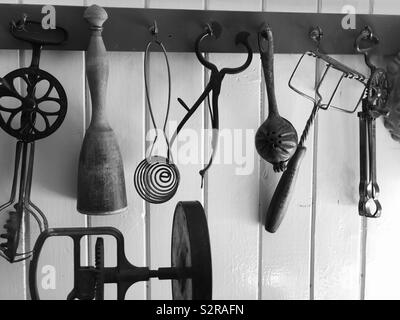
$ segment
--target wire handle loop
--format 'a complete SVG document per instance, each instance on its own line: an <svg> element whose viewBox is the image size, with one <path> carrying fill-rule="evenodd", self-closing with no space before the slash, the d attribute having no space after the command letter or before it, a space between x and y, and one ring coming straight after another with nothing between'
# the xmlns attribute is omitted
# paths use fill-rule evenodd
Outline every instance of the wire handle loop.
<svg viewBox="0 0 400 320"><path fill-rule="evenodd" d="M168 83L168 89L167 108L165 117L162 129L162 133L164 138L167 145L167 160L172 162L172 156L170 148L170 143L168 138L166 134L166 128L168 120L170 110L171 92L171 74L169 62L166 50L162 42L157 39L158 31L158 27L155 21L154 24L150 29L153 35L153 40L148 43L146 47L144 58L144 75L145 91L146 99L150 115L151 120L156 133L155 137L153 141L150 149L146 157L147 158L151 157L155 144L158 138L159 130L156 123L153 111L150 97L150 93L148 81L148 71L149 67L148 58L151 45L156 45L160 47L164 55L167 69Z"/></svg>

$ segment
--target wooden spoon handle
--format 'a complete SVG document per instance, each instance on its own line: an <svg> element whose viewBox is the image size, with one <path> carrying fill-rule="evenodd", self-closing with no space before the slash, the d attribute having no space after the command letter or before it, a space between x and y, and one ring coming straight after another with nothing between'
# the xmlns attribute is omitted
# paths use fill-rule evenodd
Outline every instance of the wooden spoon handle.
<svg viewBox="0 0 400 320"><path fill-rule="evenodd" d="M280 180L276 188L268 209L266 217L265 228L268 232L274 233L279 227L286 213L292 197L294 191L299 170L301 162L306 152L306 148L302 146L298 146L297 150L293 156L289 161L286 171L282 175Z"/></svg>

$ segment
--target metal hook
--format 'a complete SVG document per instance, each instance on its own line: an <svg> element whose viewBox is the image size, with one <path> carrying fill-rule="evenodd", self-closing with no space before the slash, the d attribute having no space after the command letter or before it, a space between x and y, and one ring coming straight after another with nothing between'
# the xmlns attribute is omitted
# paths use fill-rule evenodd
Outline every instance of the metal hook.
<svg viewBox="0 0 400 320"><path fill-rule="evenodd" d="M322 40L323 35L323 31L321 27L319 26L315 27L312 27L310 30L309 35L310 39L314 41L316 43L317 49L319 49L321 40Z"/></svg>
<svg viewBox="0 0 400 320"><path fill-rule="evenodd" d="M212 21L205 24L204 31L210 36L212 36L216 38L217 39L219 38L222 32L222 27L218 22Z"/></svg>
<svg viewBox="0 0 400 320"><path fill-rule="evenodd" d="M376 68L371 61L369 53L375 46L379 44L379 37L375 36L370 26L365 26L356 39L355 43L355 47L358 53L362 53L364 55L365 63L368 66L372 73ZM362 48L361 49L360 45L362 41L368 41L369 45L369 46Z"/></svg>
<svg viewBox="0 0 400 320"><path fill-rule="evenodd" d="M205 32L209 33L208 34L212 36L213 34L213 30L211 24L212 23L206 23L205 27L204 28Z"/></svg>
<svg viewBox="0 0 400 320"><path fill-rule="evenodd" d="M379 44L379 39L378 37L374 35L372 28L369 26L365 26L356 39L355 45L357 52L361 53L365 53L370 51L372 49L378 44ZM362 41L369 41L371 45L367 47L363 48L359 47Z"/></svg>
<svg viewBox="0 0 400 320"><path fill-rule="evenodd" d="M25 13L22 13L21 20L15 21L16 20L11 20L10 25L16 29L16 30L21 31L26 31L25 27L28 17L29 16Z"/></svg>
<svg viewBox="0 0 400 320"><path fill-rule="evenodd" d="M157 26L157 22L158 21L154 20L153 25L149 27L149 30L152 35L156 40L157 38L159 33L158 24Z"/></svg>

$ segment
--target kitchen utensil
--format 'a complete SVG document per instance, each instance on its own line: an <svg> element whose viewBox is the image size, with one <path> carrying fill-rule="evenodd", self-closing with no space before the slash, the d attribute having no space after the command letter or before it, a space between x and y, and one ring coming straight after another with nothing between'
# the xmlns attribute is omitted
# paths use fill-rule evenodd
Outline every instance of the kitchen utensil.
<svg viewBox="0 0 400 320"><path fill-rule="evenodd" d="M55 132L61 125L64 120L67 110L67 97L61 84L54 76L39 68L41 50L43 45L59 45L67 39L67 32L59 27L49 30L42 29L40 23L29 20L25 14L21 20L10 24L10 32L15 38L30 43L33 49L31 65L26 68L21 68L8 73L4 78L0 78L0 127L6 132L17 139L15 157L14 172L10 198L8 202L0 206L0 214L8 214L8 219L4 226L5 232L0 237L7 241L0 244L0 255L11 263L27 259L32 255L32 251L18 252L21 228L25 213L33 216L41 232L48 228L48 222L43 212L30 200L34 161L35 141L47 137ZM11 104L10 99L17 101L17 105ZM40 91L39 87L47 89L44 93ZM19 183L19 189L17 198L17 187ZM16 84L21 84L21 88Z"/></svg>
<svg viewBox="0 0 400 320"><path fill-rule="evenodd" d="M127 209L127 202L123 164L122 158L116 137L106 117L106 94L109 69L107 54L102 37L103 24L108 18L106 11L97 5L93 5L84 12L84 17L90 26L91 34L87 52L86 69L92 104L92 116L90 124L85 134L79 157L77 197L77 210L81 213L89 215L108 215L120 213Z"/></svg>
<svg viewBox="0 0 400 320"><path fill-rule="evenodd" d="M156 21L152 29L153 36L153 40L148 43L146 47L144 59L144 74L146 98L150 116L155 132L155 137L150 148L149 154L140 163L137 167L134 174L134 182L136 190L141 197L148 202L157 204L166 202L172 198L175 194L179 185L180 177L179 171L177 167L173 162L172 155L170 148L169 141L166 134L166 129L170 107L171 85L171 76L168 58L166 50L163 44L157 38L158 30ZM168 95L166 113L162 130L162 134L165 140L167 148L167 157L153 155L153 150L159 135L160 131L157 126L153 112L150 97L148 82L148 56L151 45L156 45L160 47L164 55L166 63L168 78Z"/></svg>
<svg viewBox="0 0 400 320"><path fill-rule="evenodd" d="M284 118L280 116L275 95L274 82L274 52L273 33L269 26L263 28L258 34L258 42L268 98L268 105L269 111L267 119L263 123L256 132L255 141L256 150L263 159L272 164L275 172L280 172L285 170L287 162L295 152L297 145L298 138L296 130L290 122ZM268 41L268 49L264 50L262 43L262 38Z"/></svg>
<svg viewBox="0 0 400 320"><path fill-rule="evenodd" d="M372 218L380 217L382 208L378 198L380 190L377 182L376 165L376 118L387 115L390 110L387 103L389 98L390 89L388 77L386 71L373 65L370 58L370 52L375 46L379 44L379 40L373 33L371 28L367 26L360 33L356 40L356 49L358 53L364 54L365 61L370 70L370 76L366 85L365 96L362 101L362 111L358 113L359 118L360 136L360 174L359 193L360 197L358 209L361 216Z"/></svg>
<svg viewBox="0 0 400 320"><path fill-rule="evenodd" d="M245 32L239 32L236 36L236 44L242 44L247 49L247 59L242 66L234 68L225 68L218 70L217 66L205 59L200 50L200 44L205 38L214 36L217 40L222 32L222 28L218 23L214 22L206 26L205 30L197 39L195 43L195 49L196 55L200 63L206 68L211 71L210 79L203 92L191 108L190 109L182 99L178 98L179 103L184 107L187 112L186 114L179 124L171 139L170 145L172 145L180 131L188 120L202 103L206 99L212 94L212 106L208 104L212 128L211 154L207 165L199 172L202 178L202 186L205 174L212 164L213 158L217 149L218 144L219 126L219 120L218 101L221 88L222 82L226 74L237 74L245 70L250 64L252 60L252 50L248 42L249 33Z"/></svg>
<svg viewBox="0 0 400 320"><path fill-rule="evenodd" d="M32 300L40 300L37 285L37 269L41 251L46 240L52 237L70 237L74 243L74 287L66 299L94 300L104 300L104 283L117 283L117 300L123 300L128 289L135 283L141 281L147 281L152 278L158 278L162 280L172 280L172 295L174 300L210 300L212 296L212 276L211 253L207 222L203 207L198 201L183 201L176 205L173 222L171 252L172 266L168 268L160 268L156 270L151 270L147 267L136 267L127 260L124 247L124 239L122 233L113 227L48 229L40 235L35 245L33 258L30 264L29 273L29 283ZM95 266L81 266L81 240L83 236L96 236L105 235L112 236L117 241L117 267L104 267L104 249L103 238L97 237L95 248Z"/></svg>
<svg viewBox="0 0 400 320"><path fill-rule="evenodd" d="M296 150L293 156L289 161L286 170L282 175L271 200L266 216L265 225L265 229L269 232L274 233L279 227L285 215L292 196L301 163L306 151L304 144L319 109L323 109L334 108L346 112L355 112L362 99L363 92L356 106L352 111L332 105L333 100L341 83L344 78L353 79L364 84L365 76L358 72L348 67L336 60L322 53L318 49L315 51L307 52L301 56L289 80L289 87L302 96L312 101L314 105L311 113L307 121ZM315 97L310 96L297 88L292 83L293 79L301 62L306 55L314 57L319 60L324 62L325 68L320 79L319 79L315 89ZM320 91L320 89L328 73L332 69L339 71L341 75L337 82L327 103L325 103ZM319 48L319 43L322 36L322 31L319 27L311 31L310 35L317 43L317 48Z"/></svg>

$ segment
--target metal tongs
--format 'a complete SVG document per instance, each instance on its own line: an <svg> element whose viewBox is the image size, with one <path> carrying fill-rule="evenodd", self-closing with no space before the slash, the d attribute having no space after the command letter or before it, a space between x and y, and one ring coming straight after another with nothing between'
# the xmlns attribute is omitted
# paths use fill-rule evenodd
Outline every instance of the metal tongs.
<svg viewBox="0 0 400 320"><path fill-rule="evenodd" d="M209 112L213 131L212 136L211 149L212 149L208 164L199 172L202 179L202 187L205 174L212 164L213 158L216 152L218 144L219 126L219 113L218 102L223 79L228 74L237 74L245 70L250 64L252 60L252 50L248 41L249 33L245 32L239 32L236 36L236 44L241 44L246 48L247 54L247 60L240 66L232 68L225 67L220 70L219 71L217 66L209 61L207 61L201 52L200 47L201 42L208 37L212 37L219 38L222 31L222 28L218 23L214 22L207 25L203 33L198 36L195 43L195 50L196 56L200 63L207 69L211 71L210 79L203 92L190 109L182 99L178 98L178 101L187 112L186 114L179 124L176 130L171 138L170 145L172 145L178 134L185 124L203 102L205 100L211 95L211 105L208 103Z"/></svg>
<svg viewBox="0 0 400 320"><path fill-rule="evenodd" d="M369 52L379 43L379 39L374 35L370 27L366 26L357 38L355 44L357 52L364 54L365 61L370 70L370 77L367 82L362 103L362 111L358 113L360 134L360 174L359 193L360 197L359 202L359 214L362 216L376 218L380 216L382 208L378 198L380 190L377 182L376 167L376 118L382 115L386 115L389 111L386 105L389 94L389 86L386 71L372 64ZM366 43L367 46L362 47L362 43Z"/></svg>

